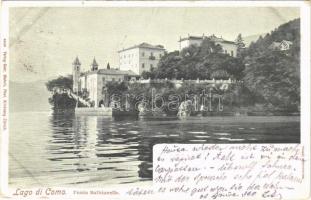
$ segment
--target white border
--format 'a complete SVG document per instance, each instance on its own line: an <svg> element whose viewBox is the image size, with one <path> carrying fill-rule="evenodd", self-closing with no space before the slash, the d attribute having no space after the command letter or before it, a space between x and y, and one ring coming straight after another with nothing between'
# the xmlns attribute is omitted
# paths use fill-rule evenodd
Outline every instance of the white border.
<svg viewBox="0 0 311 200"><path fill-rule="evenodd" d="M7 46L9 46L8 19L8 10L12 7L299 7L301 12L301 64L300 68L301 74L301 142L305 147L305 155L307 159L305 167L305 176L309 178L307 182L306 188L310 188L310 111L311 113L310 106L310 5L308 2L300 1L279 1L275 2L267 1L258 1L254 2L250 1L181 1L65 1L12 1L8 2L2 2L1 9L1 40L0 44L2 45L2 39L7 37ZM1 132L1 152L0 191L0 195L8 192L8 134L8 130L5 132ZM3 49L1 46L1 58L3 51L7 51L7 58L8 70L9 68L9 54L8 49ZM1 114L0 117L0 131L2 131L2 107L0 107ZM2 58L1 60L0 71L0 75L2 75ZM1 84L0 89L2 94L2 86ZM309 192L306 196L310 196ZM3 84L1 79L0 83Z"/></svg>
<svg viewBox="0 0 311 200"><path fill-rule="evenodd" d="M311 77L310 70L310 9L309 5L301 8L301 23L300 28L301 26L301 63L300 67L301 73L300 78L301 76L301 88L300 86L301 92L301 144L304 145L306 160L307 158L306 164L304 169L305 177L308 177L308 180L306 182L306 188L309 188L309 193L305 195L310 198L310 187L311 189L310 180L310 132L311 128L310 123L310 112L311 114L310 105L310 75Z"/></svg>
<svg viewBox="0 0 311 200"><path fill-rule="evenodd" d="M8 16L9 18L8 9L1 9L1 14L0 18L1 20L0 25L1 23L0 42L0 48L1 52L0 57L1 58L0 63L0 126L1 138L0 159L1 157L0 164L0 195L8 193L8 157L9 151L8 153L9 137L9 131L8 129L9 127L8 120L6 124L7 128L6 131L3 131L3 117L10 118L8 117L9 111L9 97L8 99L9 93L9 41L8 26L9 28ZM7 91L7 96L8 97L4 98L2 94L3 92L3 84L2 75L4 74L3 67L3 58L2 56L3 52L7 52L6 60L7 66L7 86L6 86L8 93ZM2 103L4 99L8 100L7 101L7 107L6 116L2 116L3 114L3 110ZM7 42L6 46L4 49L3 44L3 39L6 38Z"/></svg>
<svg viewBox="0 0 311 200"><path fill-rule="evenodd" d="M6 1L1 3L3 3L3 7L268 7L272 6L277 7L300 7L307 6L309 3L302 1Z"/></svg>

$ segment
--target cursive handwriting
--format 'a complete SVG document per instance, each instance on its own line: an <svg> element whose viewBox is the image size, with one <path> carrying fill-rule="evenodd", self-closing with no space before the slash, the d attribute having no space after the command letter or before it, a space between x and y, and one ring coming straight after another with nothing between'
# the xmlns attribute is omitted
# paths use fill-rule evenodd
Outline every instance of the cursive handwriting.
<svg viewBox="0 0 311 200"><path fill-rule="evenodd" d="M234 198L239 199L243 198L248 199L281 199L290 193L291 196L299 197L299 188L303 185L304 181L303 175L305 159L303 156L303 147L298 144L196 144L161 144L155 146L153 154L154 158L153 179L155 192L170 195L179 196L187 199L191 198L196 199L223 199Z"/></svg>

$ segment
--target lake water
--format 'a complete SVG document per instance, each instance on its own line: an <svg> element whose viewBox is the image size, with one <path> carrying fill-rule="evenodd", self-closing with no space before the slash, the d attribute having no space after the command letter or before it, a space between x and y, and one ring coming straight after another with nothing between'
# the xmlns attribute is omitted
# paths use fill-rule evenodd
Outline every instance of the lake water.
<svg viewBox="0 0 311 200"><path fill-rule="evenodd" d="M46 112L35 113L27 112L23 113L10 113L9 169L9 185L15 187L63 186L84 187L98 187L116 184L150 184L152 179L152 146L159 143L300 143L300 117L243 117L192 117L181 120L176 118L156 119L115 119L107 117L93 116L75 116L74 114L56 115Z"/></svg>

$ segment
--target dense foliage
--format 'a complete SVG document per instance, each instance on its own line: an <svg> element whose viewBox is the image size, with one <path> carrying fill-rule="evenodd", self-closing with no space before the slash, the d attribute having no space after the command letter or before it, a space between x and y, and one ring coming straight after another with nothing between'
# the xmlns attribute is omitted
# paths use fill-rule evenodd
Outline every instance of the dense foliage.
<svg viewBox="0 0 311 200"><path fill-rule="evenodd" d="M231 87L229 91L225 95L232 98L227 99L229 103L238 106L261 105L259 109L272 111L281 110L286 110L292 112L299 111L300 107L300 19L295 19L278 27L270 33L263 37L259 37L257 41L250 44L249 48L245 48L241 34L238 35L236 41L238 45L238 57L234 58L226 54L222 54L222 50L220 46L216 45L211 41L207 39L204 40L201 46L191 46L182 50L181 52L176 51L167 54L161 59L157 68L143 74L144 78L148 78L155 79L159 78L178 79L229 79L227 78L242 80L244 84L237 87ZM284 40L292 42L289 50L282 51L269 48L273 42L280 42Z"/></svg>
<svg viewBox="0 0 311 200"><path fill-rule="evenodd" d="M221 46L214 43L210 39L205 38L200 46L193 45L189 47L185 48L180 52L176 51L169 53L163 56L158 65L158 67L148 72L143 73L143 78L160 79L183 79L187 80L204 79L229 79L227 78L236 79L240 79L243 73L244 68L244 64L240 58L234 58L227 54L223 54Z"/></svg>
<svg viewBox="0 0 311 200"><path fill-rule="evenodd" d="M256 42L252 42L245 52L245 53L244 57L248 57L259 56L264 52L270 51L269 46L274 42L280 42L283 40L285 40L293 42L293 45L287 53L286 51L287 54L299 60L300 52L300 19L296 19L284 24L283 24L274 30L269 33L267 33L264 37L260 36Z"/></svg>
<svg viewBox="0 0 311 200"><path fill-rule="evenodd" d="M247 64L244 72L245 75L243 79L246 87L262 98L269 109L282 110L298 111L300 106L300 29L300 20L296 19L280 26L280 27L268 34L264 37L260 37L256 42L251 44L249 48L247 48L243 54L244 62ZM270 45L274 42L280 42L283 40L291 41L293 44L289 50L281 51L276 51L269 48Z"/></svg>
<svg viewBox="0 0 311 200"><path fill-rule="evenodd" d="M48 100L52 107L55 111L59 110L70 109L74 109L76 105L76 101L74 99L70 98L69 98L67 94L53 94ZM50 80L46 83L46 86L48 91L53 92L54 88L72 89L73 84L73 80L71 75L67 75L69 76L59 76L58 78Z"/></svg>
<svg viewBox="0 0 311 200"><path fill-rule="evenodd" d="M53 94L52 97L49 98L49 102L52 106L53 110L57 111L57 110L74 109L76 105L76 101L74 99L70 98L69 98L67 94Z"/></svg>
<svg viewBox="0 0 311 200"><path fill-rule="evenodd" d="M69 76L59 76L58 78L50 80L46 83L46 88L47 86L48 91L53 91L53 88L56 87L61 88L72 89L73 85L73 80L72 75L67 75Z"/></svg>

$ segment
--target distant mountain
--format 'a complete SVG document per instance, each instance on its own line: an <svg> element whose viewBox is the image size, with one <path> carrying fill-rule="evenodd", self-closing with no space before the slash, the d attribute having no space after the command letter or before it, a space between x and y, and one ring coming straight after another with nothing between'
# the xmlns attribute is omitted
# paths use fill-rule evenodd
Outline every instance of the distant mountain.
<svg viewBox="0 0 311 200"><path fill-rule="evenodd" d="M263 39L266 38L271 44L271 41L276 41L287 40L292 41L298 38L300 38L295 35L298 34L300 26L299 25L300 21L299 19L295 19L287 23L285 23L281 25L277 28L269 33L264 33L246 36L243 37L244 42L247 48L252 42L256 43L259 38ZM286 32L289 31L291 32Z"/></svg>
<svg viewBox="0 0 311 200"><path fill-rule="evenodd" d="M51 95L49 91L47 90L45 85L45 81L27 82L23 83L10 81L9 84L9 90L10 88L9 95L9 108L10 112L15 112L38 111L49 111L51 107L49 103L48 104L48 99Z"/></svg>
<svg viewBox="0 0 311 200"><path fill-rule="evenodd" d="M284 40L292 42L292 45L289 52L288 53L292 54L294 58L299 59L300 57L300 19L295 19L281 25L275 29L268 33L263 36L261 36L252 44L251 44L247 50L247 54L250 56L251 55L260 54L268 51L269 46L274 42L280 42Z"/></svg>
<svg viewBox="0 0 311 200"><path fill-rule="evenodd" d="M266 33L262 33L264 34L257 34L244 37L243 38L244 42L247 48L250 44L252 43L250 42L256 42L261 35L262 37L266 35Z"/></svg>

